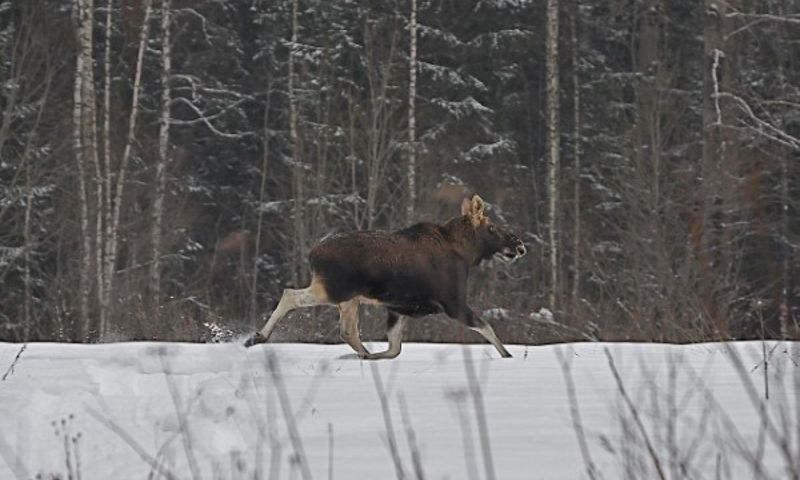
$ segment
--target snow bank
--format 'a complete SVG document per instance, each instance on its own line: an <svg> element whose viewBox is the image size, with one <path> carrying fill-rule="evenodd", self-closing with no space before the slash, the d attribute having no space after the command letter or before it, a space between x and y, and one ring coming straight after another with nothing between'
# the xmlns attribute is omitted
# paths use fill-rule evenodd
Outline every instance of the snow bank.
<svg viewBox="0 0 800 480"><path fill-rule="evenodd" d="M254 478L299 478L304 464L314 478L328 478L332 464L333 478L397 478L375 382L385 387L398 461L408 477L413 477L415 448L426 478L484 479L489 459L498 479L586 479L589 460L603 478L621 478L624 472L639 472L638 478L647 478L661 468L673 479L682 469L692 478L753 478L753 463L762 464L775 479L785 476L786 458L777 446L780 435L797 436L795 401L799 345L788 343L769 343L770 424L764 424L752 402L764 397L762 346L756 342L679 346L652 344L571 344L533 347L509 346L514 359L500 360L489 346L405 344L398 360L371 363L352 358L349 347L338 345L269 344L249 349L233 344L126 343L97 345L29 344L0 386L0 479L66 473L79 470L83 479L146 478L153 469L180 478ZM22 345L0 343L0 374L7 371ZM568 362L581 422L575 425L565 380L564 365ZM480 390L489 435L482 442L473 394ZM605 349L610 353L631 404L627 404L613 375ZM576 432L583 430L589 458L581 453ZM478 382L469 384L466 366L473 365ZM299 433L293 443L290 425ZM278 364L269 368L272 353ZM408 407L404 418L401 396ZM737 370L734 354L743 362Z"/></svg>

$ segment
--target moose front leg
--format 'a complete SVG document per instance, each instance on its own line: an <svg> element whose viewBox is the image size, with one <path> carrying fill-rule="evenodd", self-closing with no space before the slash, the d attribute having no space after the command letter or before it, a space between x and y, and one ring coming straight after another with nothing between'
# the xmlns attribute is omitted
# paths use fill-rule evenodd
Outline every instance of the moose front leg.
<svg viewBox="0 0 800 480"><path fill-rule="evenodd" d="M470 307L464 305L463 307L452 313L448 311L448 315L462 322L470 329L479 333L494 346L503 358L508 358L512 357L497 336L490 324L474 313Z"/></svg>

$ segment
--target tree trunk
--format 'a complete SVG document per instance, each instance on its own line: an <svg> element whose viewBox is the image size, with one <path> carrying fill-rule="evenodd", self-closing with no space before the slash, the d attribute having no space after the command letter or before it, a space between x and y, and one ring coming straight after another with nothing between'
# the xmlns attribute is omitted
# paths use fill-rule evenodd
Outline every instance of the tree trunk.
<svg viewBox="0 0 800 480"><path fill-rule="evenodd" d="M729 180L739 172L736 164L737 144L733 132L725 132L725 125L735 125L735 113L730 102L723 102L720 93L732 91L735 87L735 72L736 44L735 37L729 37L730 20L726 18L726 10L734 5L716 0L705 0L704 45L705 59L703 101L703 154L701 168L701 204L699 238L695 240L696 255L700 268L700 278L702 302L714 336L727 336L727 316L728 300L732 300L734 285L729 275L732 258L730 250L732 226L727 217L731 215L732 187ZM721 298L720 292L725 292L729 299Z"/></svg>
<svg viewBox="0 0 800 480"><path fill-rule="evenodd" d="M103 194L97 146L97 113L95 93L94 63L92 46L91 45L84 61L84 80L82 84L82 119L81 124L85 166L90 164L94 167L95 173L93 184L95 188L95 242L99 242L102 235L102 215L100 206ZM101 267L102 257L101 250L95 246L95 267L96 279L95 283L98 293L102 288L99 283L101 279ZM89 37L90 43L93 37L94 7L92 1L88 5ZM97 326L91 324L87 325L87 338L96 336L103 317L101 309ZM91 263L85 267L91 271ZM87 187L87 197L90 191ZM91 211L91 205L88 206Z"/></svg>
<svg viewBox="0 0 800 480"><path fill-rule="evenodd" d="M675 282L667 275L654 277L653 282L659 283L659 287L643 288L647 283L642 279L655 272L670 272L669 255L660 247L664 234L660 208L661 134L660 94L661 70L661 20L662 0L646 0L635 8L634 22L638 39L632 49L632 70L636 72L634 87L635 125L631 132L631 140L634 175L627 181L631 205L629 233L643 238L649 246L631 273L635 284L639 286L630 301L637 318L648 318L653 331L662 337L665 333L661 312L669 311L673 306L660 294L654 294L655 291L665 291Z"/></svg>
<svg viewBox="0 0 800 480"><path fill-rule="evenodd" d="M780 160L780 205L781 217L780 221L781 243L779 254L780 258L780 285L778 314L779 318L780 338L785 339L790 339L790 299L791 283L790 278L791 260L793 253L792 247L788 244L790 236L790 217L789 213L791 206L790 200L789 181L790 176L789 165L790 152L784 145L778 145L778 156ZM786 24L780 24L779 29L779 47L776 51L778 59L778 73L779 93L781 98L787 98L789 94L789 85L787 81L785 65L786 59L786 50L779 48L788 45ZM777 2L777 15L782 18L786 16L785 5L781 2ZM781 126L785 132L787 128L784 116ZM792 333L797 334L797 325L793 325L796 330Z"/></svg>
<svg viewBox="0 0 800 480"><path fill-rule="evenodd" d="M549 300L550 308L555 310L557 306L559 283L559 249L558 238L559 234L558 215L559 202L558 193L560 158L559 131L559 76L558 37L559 5L558 0L547 0L546 78L547 117L547 156L548 210L549 244L550 289Z"/></svg>
<svg viewBox="0 0 800 480"><path fill-rule="evenodd" d="M297 128L298 117L297 102L295 91L295 50L298 38L298 18L299 0L292 0L292 19L291 42L288 63L288 89L290 116L290 136L292 153L294 202L293 209L294 233L294 264L292 268L292 282L295 287L299 287L302 280L302 267L305 256L305 244L306 240L304 206L304 166L302 161Z"/></svg>
<svg viewBox="0 0 800 480"><path fill-rule="evenodd" d="M259 195L259 201L257 211L256 232L254 241L253 264L250 306L250 314L255 322L258 318L258 306L257 302L258 294L259 259L261 251L261 240L263 221L263 211L262 207L266 194L266 183L269 161L269 142L271 133L269 126L269 116L271 105L272 80L268 77L267 82L267 91L264 115L263 120L263 149Z"/></svg>
<svg viewBox="0 0 800 480"><path fill-rule="evenodd" d="M101 308L110 314L113 295L113 284L117 258L117 246L119 235L119 229L126 173L135 139L136 125L138 115L141 90L142 66L147 43L152 5L152 0L145 0L145 10L142 27L140 34L138 52L133 87L133 94L126 141L116 180L113 202L113 213L109 233L106 239L106 254L107 260L106 265L104 291L105 295Z"/></svg>
<svg viewBox="0 0 800 480"><path fill-rule="evenodd" d="M640 31L636 63L635 67L638 73L636 88L637 123L635 131L634 146L639 169L650 174L647 204L651 214L656 214L659 193L660 147L660 121L658 107L658 85L660 65L659 42L660 31L658 26L660 6L659 0L649 0L643 6L642 16L640 20Z"/></svg>
<svg viewBox="0 0 800 480"><path fill-rule="evenodd" d="M416 200L416 114L415 109L417 70L417 0L411 0L410 31L409 83L409 92L408 103L409 115L408 119L409 137L408 183L408 193L407 220L410 224L414 219L414 215Z"/></svg>
<svg viewBox="0 0 800 480"><path fill-rule="evenodd" d="M792 256L792 250L791 246L787 244L790 233L790 221L789 212L790 208L789 185L789 159L790 153L784 148L780 146L780 168L781 172L780 179L781 184L780 188L781 220L781 224L780 229L782 233L781 258L781 280L779 300L779 318L780 338L785 339L790 339L789 328L789 310L790 274L790 259Z"/></svg>
<svg viewBox="0 0 800 480"><path fill-rule="evenodd" d="M578 72L579 46L577 28L577 20L579 13L579 0L575 0L570 20L572 52L572 75L574 139L574 166L573 217L574 224L573 233L573 273L571 295L573 314L577 313L580 291L580 251L581 229L581 107L580 82Z"/></svg>
<svg viewBox="0 0 800 480"><path fill-rule="evenodd" d="M712 247L712 229L710 223L713 216L713 206L716 202L714 198L719 187L716 183L717 177L716 160L718 141L718 130L716 126L719 100L715 93L719 91L717 76L721 48L718 29L715 28L720 12L708 9L713 5L717 9L715 0L706 0L706 16L704 36L706 68L704 70L703 119L703 145L701 171L701 212L699 238L695 243L700 270L700 278L703 306L714 330L719 329L714 287L711 270L712 262L709 253Z"/></svg>
<svg viewBox="0 0 800 480"><path fill-rule="evenodd" d="M103 160L104 174L102 178L102 185L97 186L104 192L98 205L98 223L104 223L105 233L97 236L96 246L98 258L102 258L98 269L98 300L100 307L99 336L106 335L109 314L105 302L106 271L105 266L108 260L108 253L106 249L106 239L110 236L111 224L112 181L111 158L110 120L111 104L111 43L113 12L113 0L108 0L106 15L104 66L103 122ZM99 220L101 210L103 217L103 222Z"/></svg>
<svg viewBox="0 0 800 480"><path fill-rule="evenodd" d="M162 0L161 15L161 82L162 86L161 111L159 126L159 145L155 176L155 196L153 204L152 217L150 278L151 299L150 297L151 318L158 320L160 316L161 288L161 265L162 227L164 212L164 202L166 187L166 170L169 162L168 153L170 127L169 129L171 96L170 83L171 67L170 34L171 12L171 0Z"/></svg>
<svg viewBox="0 0 800 480"><path fill-rule="evenodd" d="M30 330L32 323L32 292L31 285L32 281L31 270L31 251L34 247L32 239L31 228L31 217L33 198L33 193L30 176L30 165L28 165L25 172L26 180L26 198L24 220L24 270L23 274L24 290L24 314L23 341L29 341Z"/></svg>
<svg viewBox="0 0 800 480"><path fill-rule="evenodd" d="M93 25L92 12L93 8L92 0L75 0L78 26L78 53L76 59L76 68L73 97L73 144L78 170L78 193L81 248L79 271L79 328L78 335L81 340L88 340L91 328L90 309L91 281L91 242L89 214L89 202L86 183L87 152L85 124L85 111L87 91L93 90L89 84L93 82L92 67L92 31Z"/></svg>

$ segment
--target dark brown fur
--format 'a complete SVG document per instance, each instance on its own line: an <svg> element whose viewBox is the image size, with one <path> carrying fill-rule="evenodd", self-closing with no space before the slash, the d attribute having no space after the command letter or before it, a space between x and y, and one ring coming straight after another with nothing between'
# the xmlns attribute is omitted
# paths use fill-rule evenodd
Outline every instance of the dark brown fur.
<svg viewBox="0 0 800 480"><path fill-rule="evenodd" d="M297 307L324 304L337 304L341 311L343 337L363 358L393 358L389 355L376 356L366 352L351 327L354 320L357 330L357 304L362 303L382 304L389 310L389 328L391 332L400 315L415 317L442 312L484 335L503 356L510 356L487 323L475 314L467 303L467 281L470 268L497 254L510 259L525 255L525 248L518 238L497 228L484 214L484 205L480 197L475 196L462 204L462 214L443 224L423 223L398 231L359 231L332 235L319 242L309 254L313 280L307 289L284 291L285 303L283 297L261 334L248 341L249 345L266 341L275 323L285 312ZM399 353L399 335L395 354Z"/></svg>
<svg viewBox="0 0 800 480"><path fill-rule="evenodd" d="M421 223L400 231L360 231L334 235L326 238L313 248L310 255L311 268L314 276L318 276L324 286L330 301L337 304L359 296L384 304L391 311L415 317L434 313L445 312L452 317L461 319L468 308L466 304L467 279L469 268L497 252L491 242L484 241L466 216L459 216L443 224Z"/></svg>

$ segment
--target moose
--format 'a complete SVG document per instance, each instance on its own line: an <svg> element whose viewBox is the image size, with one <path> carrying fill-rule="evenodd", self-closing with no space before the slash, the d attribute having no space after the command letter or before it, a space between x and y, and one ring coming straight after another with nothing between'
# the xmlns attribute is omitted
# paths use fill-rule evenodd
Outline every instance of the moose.
<svg viewBox="0 0 800 480"><path fill-rule="evenodd" d="M302 289L285 289L279 302L262 329L247 340L245 347L267 342L277 322L289 312L298 308L325 305L337 305L340 315L340 332L342 340L349 344L362 359L389 359L397 357L401 350L402 331L405 317L417 317L443 312L480 334L494 346L502 357L511 357L488 322L478 316L467 304L467 279L470 268L494 256L507 261L512 261L526 254L526 248L520 239L494 225L485 213L485 202L477 195L463 200L461 214L442 224L423 222L398 231L359 231L329 235L312 248L309 256L312 275L310 286ZM387 332L388 350L371 354L361 343L358 326L358 310L360 304L384 305L388 311Z"/></svg>

